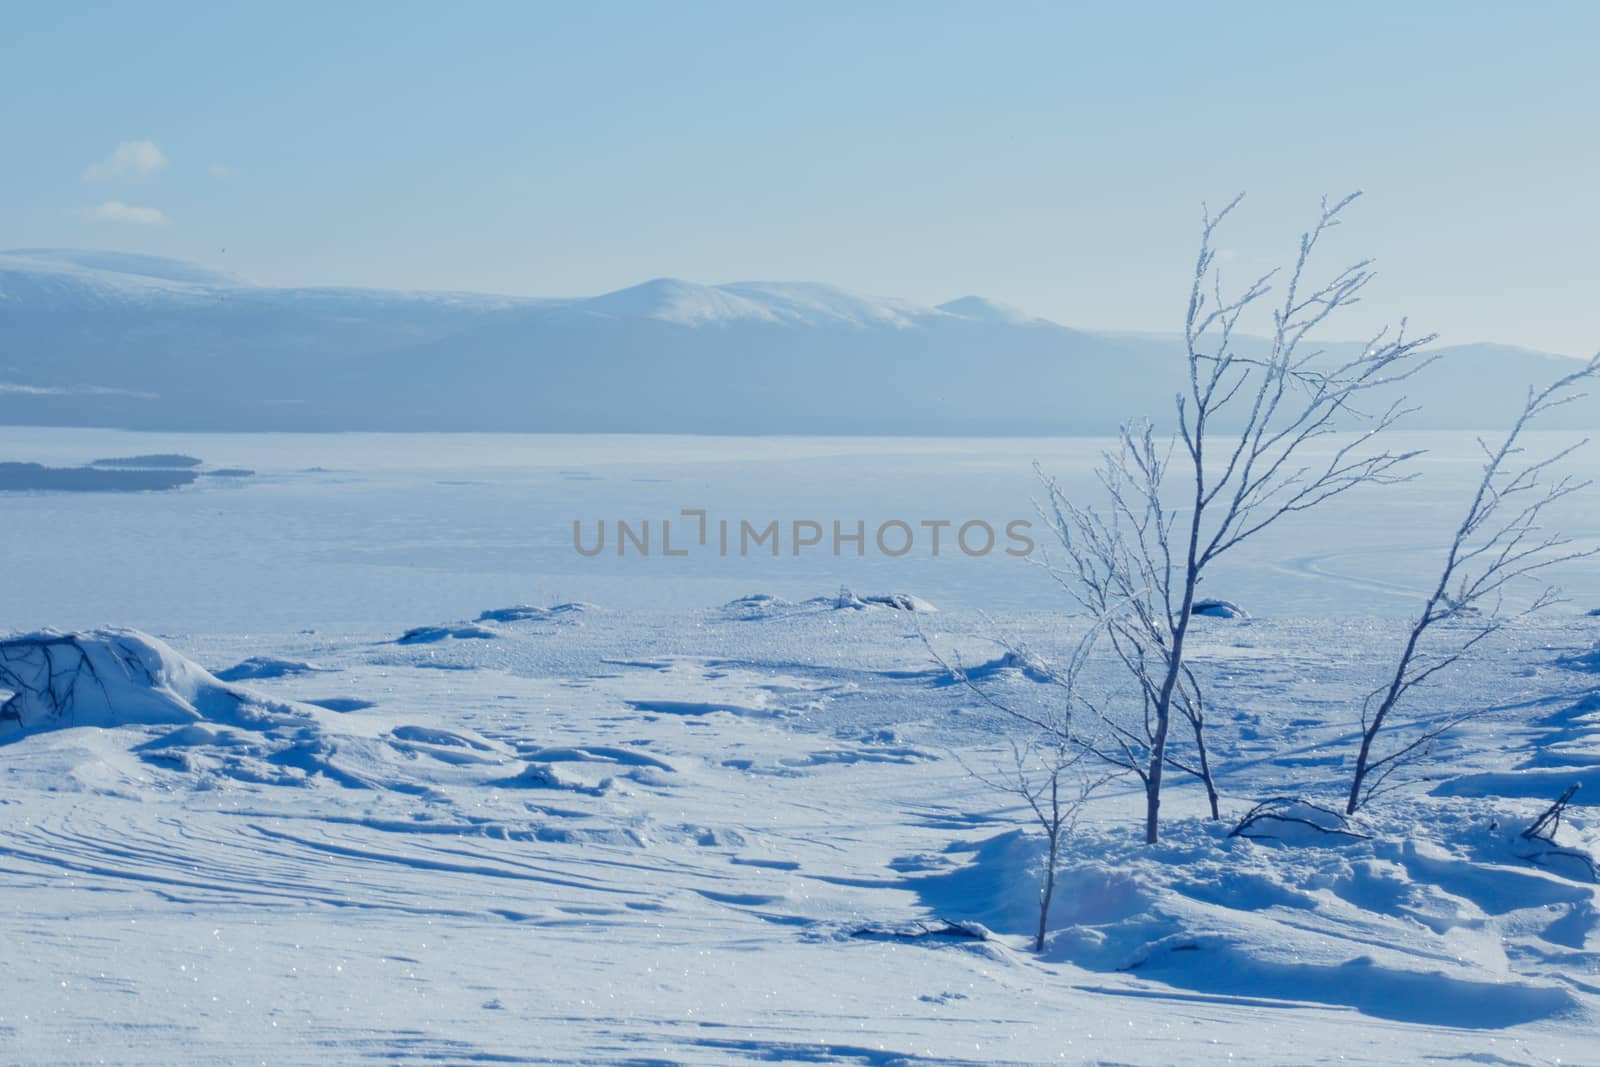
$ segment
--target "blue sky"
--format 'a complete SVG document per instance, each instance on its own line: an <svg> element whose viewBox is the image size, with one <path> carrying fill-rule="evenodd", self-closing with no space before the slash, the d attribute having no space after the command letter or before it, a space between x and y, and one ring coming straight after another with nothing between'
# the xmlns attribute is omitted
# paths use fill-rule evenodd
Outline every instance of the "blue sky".
<svg viewBox="0 0 1600 1067"><path fill-rule="evenodd" d="M1380 279L1350 333L1398 313L1450 340L1494 339L1580 355L1600 345L1600 215L1593 192L1600 155L1600 3L1090 4L434 4L10 4L0 20L0 247L99 247L180 256L266 282L467 289L542 295L592 294L665 274L704 282L801 278L931 302L977 292L1074 325L1159 331L1178 326L1200 205L1247 189L1245 212L1222 239L1240 275L1287 253L1322 193L1366 192L1331 251L1379 257Z"/></svg>

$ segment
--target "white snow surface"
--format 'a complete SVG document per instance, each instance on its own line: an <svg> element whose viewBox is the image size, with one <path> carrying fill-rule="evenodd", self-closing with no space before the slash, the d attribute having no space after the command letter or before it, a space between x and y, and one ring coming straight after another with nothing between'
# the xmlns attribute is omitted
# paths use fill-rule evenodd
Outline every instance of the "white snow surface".
<svg viewBox="0 0 1600 1067"><path fill-rule="evenodd" d="M8 536L26 543L0 609L17 694L42 685L29 649L63 640L96 667L72 718L27 713L0 726L0 1060L31 1063L1120 1063L1593 1063L1600 1043L1600 900L1581 859L1600 847L1600 621L1588 600L1516 626L1480 658L1443 676L1428 706L1495 708L1448 739L1418 777L1329 836L1316 829L1346 784L1361 700L1393 652L1411 582L1435 545L1407 507L1436 508L1420 488L1392 506L1355 505L1257 557L1266 575L1226 577L1252 618L1198 620L1191 663L1214 684L1213 741L1225 818L1209 822L1200 790L1179 778L1166 795L1164 843L1140 845L1138 790L1124 782L1098 796L1069 844L1042 954L1030 951L1041 845L1016 803L973 778L1010 756L1008 721L936 669L923 640L981 671L993 693L1020 707L1053 699L1038 666L1065 654L1076 632L1059 604L1031 597L1037 568L985 569L961 557L901 568L726 561L717 569L516 571L501 556L547 536L509 496L611 515L641 491L640 442L538 443L546 464L597 478L521 481L526 459L500 439L399 456L404 439L277 442L81 434L42 437L42 447L104 455L176 450L261 468L258 483L134 497L8 496ZM926 454L904 444L777 443L790 492L869 453L896 481L915 480ZM775 467L706 465L705 444L654 442L649 471L702 492L717 477L731 495L780 479ZM1001 455L939 453L938 515L980 510ZM1583 781L1552 849L1519 833L1571 781ZM1227 833L1256 803L1278 796L1282 833L1242 840ZM78 624L97 607L146 632ZM997 631L1025 641L1029 656L1006 656ZM336 598L352 613L324 629ZM914 611L866 599L892 592Z"/></svg>

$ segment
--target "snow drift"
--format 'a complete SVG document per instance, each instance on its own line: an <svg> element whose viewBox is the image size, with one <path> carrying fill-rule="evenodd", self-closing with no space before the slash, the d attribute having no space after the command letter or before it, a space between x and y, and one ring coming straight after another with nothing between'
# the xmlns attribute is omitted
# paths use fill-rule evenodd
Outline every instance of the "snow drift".
<svg viewBox="0 0 1600 1067"><path fill-rule="evenodd" d="M473 781L502 771L514 755L505 747L466 731L418 727L370 716L355 723L350 716L310 704L278 700L225 683L157 638L127 628L75 633L47 630L0 639L0 744L49 731L81 727L108 729L146 727L127 736L128 749L147 765L181 773L200 789L222 779L271 785L311 786L328 783L347 788L422 793L448 782Z"/></svg>
<svg viewBox="0 0 1600 1067"><path fill-rule="evenodd" d="M78 726L113 727L132 724L190 723L204 719L233 721L252 700L242 691L228 686L154 637L124 628L70 634L48 629L0 640L0 685L10 696L0 708L0 740L15 734Z"/></svg>
<svg viewBox="0 0 1600 1067"><path fill-rule="evenodd" d="M1349 1008L1371 1017L1428 1025L1493 1029L1548 1019L1578 1010L1578 1002L1563 972L1572 952L1593 943L1599 923L1589 876L1575 880L1534 861L1514 831L1443 842L1308 831L1300 841L1227 839L1218 826L1175 825L1170 840L1149 850L1129 853L1110 838L1074 844L1057 880L1044 957L1110 975L1133 973L1183 990ZM1018 935L1036 920L1039 841L1012 830L984 841L952 846L946 867L924 862L903 882L935 913L975 919L1004 934ZM1286 804L1282 812L1298 820L1310 807Z"/></svg>

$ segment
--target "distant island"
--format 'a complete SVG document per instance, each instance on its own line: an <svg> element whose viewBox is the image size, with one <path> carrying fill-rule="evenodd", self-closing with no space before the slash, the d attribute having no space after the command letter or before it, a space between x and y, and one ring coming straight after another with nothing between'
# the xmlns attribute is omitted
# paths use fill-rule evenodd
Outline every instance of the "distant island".
<svg viewBox="0 0 1600 1067"><path fill-rule="evenodd" d="M182 454L171 454L163 453L114 458L105 458L93 460L89 466L100 468L147 469L163 469L167 470L195 468L201 466L203 460Z"/></svg>
<svg viewBox="0 0 1600 1067"><path fill-rule="evenodd" d="M161 453L126 457L97 459L81 467L53 467L31 462L0 462L0 491L131 492L167 491L194 484L200 478L240 479L254 477L255 470L229 466L202 471L204 460L183 454Z"/></svg>
<svg viewBox="0 0 1600 1067"><path fill-rule="evenodd" d="M64 468L48 467L35 463L0 462L0 491L138 492L171 490L194 483L199 475L189 470L127 469L105 469L94 467Z"/></svg>

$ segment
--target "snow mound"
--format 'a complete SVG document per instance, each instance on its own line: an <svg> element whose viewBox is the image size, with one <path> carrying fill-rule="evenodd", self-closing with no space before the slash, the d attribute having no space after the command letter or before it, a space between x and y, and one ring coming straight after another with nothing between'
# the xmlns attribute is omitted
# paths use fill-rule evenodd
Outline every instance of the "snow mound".
<svg viewBox="0 0 1600 1067"><path fill-rule="evenodd" d="M203 719L234 720L253 698L229 686L155 638L131 629L108 629L76 634L47 630L0 639L0 687L12 694L0 708L0 736L85 725L106 728L132 724L187 723Z"/></svg>
<svg viewBox="0 0 1600 1067"><path fill-rule="evenodd" d="M837 933L841 939L901 942L954 942L969 941L986 942L993 939L991 932L979 922L933 919L894 923L870 923L847 926Z"/></svg>
<svg viewBox="0 0 1600 1067"><path fill-rule="evenodd" d="M1047 662L1025 650L1007 650L997 657L963 670L967 680L980 681L1005 673L1015 673L1031 681L1042 684L1056 681L1056 675ZM959 677L944 678L944 684L959 684Z"/></svg>
<svg viewBox="0 0 1600 1067"><path fill-rule="evenodd" d="M842 590L832 600L831 606L836 610L862 610L872 608L888 608L894 610L915 613L935 613L939 610L927 601L913 595L900 593L869 595L859 595L847 590Z"/></svg>
<svg viewBox="0 0 1600 1067"><path fill-rule="evenodd" d="M529 763L517 774L490 782L492 786L508 789L552 789L600 797L614 788L614 777L608 774L596 778L565 772L550 763Z"/></svg>
<svg viewBox="0 0 1600 1067"><path fill-rule="evenodd" d="M215 673L215 677L224 682L252 680L267 680L323 672L329 670L310 663L265 656L248 658L233 666Z"/></svg>
<svg viewBox="0 0 1600 1067"><path fill-rule="evenodd" d="M767 593L754 593L727 603L721 608L724 614L738 619L755 620L826 611L864 611L874 609L887 609L912 613L937 613L938 609L933 604L914 595L899 593L862 595L847 589L842 589L834 595L814 597L798 603Z"/></svg>
<svg viewBox="0 0 1600 1067"><path fill-rule="evenodd" d="M441 784L474 782L515 762L511 750L467 731L361 721L308 704L276 700L227 684L154 637L133 630L109 629L74 634L49 630L0 639L0 689L7 698L0 708L0 744L33 734L76 727L130 728L124 749L146 765L184 774L195 789L214 788L221 780L265 785L320 786L430 793Z"/></svg>
<svg viewBox="0 0 1600 1067"><path fill-rule="evenodd" d="M490 640L499 636L492 630L476 624L461 623L457 624L415 627L404 632L395 642L401 645L411 645L436 643L448 640Z"/></svg>
<svg viewBox="0 0 1600 1067"><path fill-rule="evenodd" d="M1255 840L1269 840L1292 844L1328 844L1366 839L1368 835L1354 830L1346 816L1335 810L1301 798L1277 797L1258 804L1243 818L1230 835Z"/></svg>
<svg viewBox="0 0 1600 1067"><path fill-rule="evenodd" d="M1305 846L1288 849L1228 836L1214 824L1173 824L1161 846L1135 847L1125 837L1088 834L1070 846L1057 879L1043 957L1106 973L1130 973L1177 988L1227 995L1346 1007L1376 1018L1475 1029L1498 1029L1569 1014L1580 1006L1564 976L1574 948L1592 944L1600 931L1594 888L1568 873L1527 866L1508 840L1516 831L1483 837L1481 820L1460 821L1463 832L1437 840L1388 836L1346 841L1312 830ZM933 914L973 919L1007 937L1029 937L1038 919L1038 881L1043 850L1039 839L1016 831L952 846L949 865L910 864L905 883ZM1292 816L1306 811L1294 800L1273 810ZM1399 813L1387 831L1415 821L1415 813Z"/></svg>
<svg viewBox="0 0 1600 1067"><path fill-rule="evenodd" d="M569 602L547 607L520 605L505 608L485 610L474 620L478 623L555 622L567 622L576 623L582 615L596 610L594 605L584 602Z"/></svg>
<svg viewBox="0 0 1600 1067"><path fill-rule="evenodd" d="M1569 880L1600 884L1600 867L1593 852L1583 845L1570 846L1547 837L1520 835L1514 847L1514 855L1537 867L1549 871ZM1591 908L1586 916L1588 929L1592 929L1598 924Z"/></svg>
<svg viewBox="0 0 1600 1067"><path fill-rule="evenodd" d="M1197 616L1230 619L1246 619L1250 618L1249 614L1239 606L1229 601L1218 599L1203 599L1196 602L1193 607L1193 614Z"/></svg>
<svg viewBox="0 0 1600 1067"><path fill-rule="evenodd" d="M729 602L723 606L724 613L737 618L748 619L760 619L790 613L796 609L795 603L784 598L764 593L754 593Z"/></svg>
<svg viewBox="0 0 1600 1067"><path fill-rule="evenodd" d="M509 624L535 622L580 625L583 615L596 610L594 605L583 602L568 602L546 608L529 605L519 605L482 611L474 621L415 627L404 632L394 643L402 645L432 644L450 640L492 640L503 636L503 631L495 629L495 624Z"/></svg>
<svg viewBox="0 0 1600 1067"><path fill-rule="evenodd" d="M303 701L312 706L343 714L369 709L378 706L376 702L360 698L348 697L330 697L324 698L310 699Z"/></svg>

